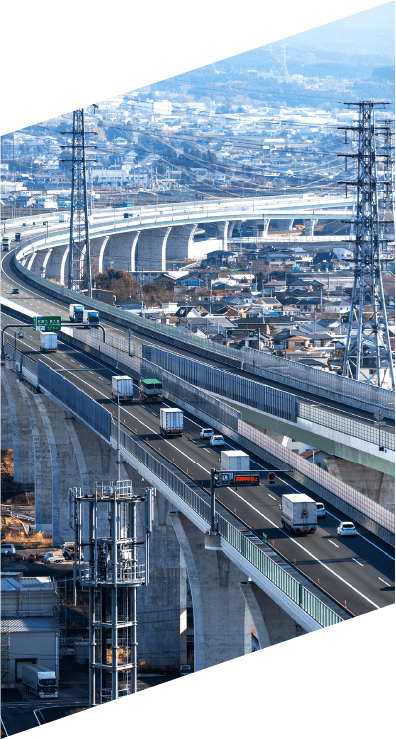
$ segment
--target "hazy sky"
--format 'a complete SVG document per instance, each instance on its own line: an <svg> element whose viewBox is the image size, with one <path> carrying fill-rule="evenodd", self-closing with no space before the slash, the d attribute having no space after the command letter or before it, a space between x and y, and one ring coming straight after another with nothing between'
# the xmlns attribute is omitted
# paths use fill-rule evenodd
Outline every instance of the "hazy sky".
<svg viewBox="0 0 396 739"><path fill-rule="evenodd" d="M288 42L294 47L301 45L304 49L308 46L315 51L319 48L328 50L362 54L373 54L394 59L395 43L395 2L390 2L378 7L348 17L348 18L324 25L318 28L304 32L288 38Z"/></svg>

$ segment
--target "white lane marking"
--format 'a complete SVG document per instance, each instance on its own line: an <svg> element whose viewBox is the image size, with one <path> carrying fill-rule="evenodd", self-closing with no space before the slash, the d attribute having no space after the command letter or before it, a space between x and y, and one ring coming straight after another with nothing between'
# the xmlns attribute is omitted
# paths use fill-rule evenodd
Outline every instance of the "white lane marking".
<svg viewBox="0 0 396 739"><path fill-rule="evenodd" d="M270 494L268 492L268 496L273 499L276 500L276 498Z"/></svg>
<svg viewBox="0 0 396 739"><path fill-rule="evenodd" d="M363 567L364 565L354 558L351 559L356 562L358 564Z"/></svg>
<svg viewBox="0 0 396 739"><path fill-rule="evenodd" d="M247 505L263 518L269 522L273 526L283 533L284 535L292 540L296 546L303 550L306 554L316 561L333 575L376 608L381 608L344 579L304 547L297 540L292 537L251 504L230 488L227 488L230 490Z"/></svg>
<svg viewBox="0 0 396 739"><path fill-rule="evenodd" d="M378 550L383 554L393 561L396 559L386 552L377 545L358 532L357 533L363 540L371 545ZM279 476L278 475L278 479L293 490L300 494L300 491L288 482ZM344 520L339 518L327 510L326 511L327 515L329 515L333 518L339 523ZM264 465L256 461L255 463L265 471L269 471ZM195 424L195 425L200 426L199 424L189 418L188 420ZM230 448L234 450L238 448L232 446L231 444L227 443Z"/></svg>
<svg viewBox="0 0 396 739"><path fill-rule="evenodd" d="M388 587L391 587L391 585L389 584L381 578L379 576L378 579Z"/></svg>
<svg viewBox="0 0 396 739"><path fill-rule="evenodd" d="M333 544L335 547L339 548L339 545L334 542L330 539L329 538L329 542Z"/></svg>
<svg viewBox="0 0 396 739"><path fill-rule="evenodd" d="M359 536L365 541L370 544L377 549L382 553L393 561L395 561L395 559L393 557L383 550L377 545L372 542L358 532L358 536ZM279 477L280 480L289 487L297 492L300 492L293 486L285 480L284 479ZM340 522L343 520L341 519L340 519L333 514L328 511L327 510L328 515L332 516L336 521ZM106 370L110 371L112 370L108 370L108 368L100 362L99 362L96 360L92 359L92 361L101 366L105 368ZM255 463L265 471L267 471L267 469L260 463ZM198 426L200 426L201 425L195 422L196 421L191 421L191 419L189 419L191 422ZM234 449L236 448L229 444L228 445L230 448ZM67 346L71 346L64 341L63 343ZM186 456L191 461L196 464L199 464L197 463L196 463L185 455L183 456ZM202 465L197 465L203 468L201 469L206 469L202 467ZM332 542L334 545L338 547L339 546ZM205 450L209 453L210 453L210 450ZM96 392L96 389L95 388L91 388L94 389ZM209 471L205 470L205 471L209 473ZM171 446L175 446L174 445L171 444ZM183 454L183 452L181 452L179 453ZM236 492L234 491L232 490L232 492ZM57 364L59 363L54 362ZM135 418L137 417L132 416ZM167 406L165 407L170 407L168 406ZM138 419L137 419L135 420L140 420ZM142 423L141 420L140 423ZM156 432L155 432L153 433L158 433ZM171 443L169 442L168 442L166 443ZM230 490L232 489L230 488L229 488ZM240 497L239 494L238 497ZM27 343L26 345L28 346ZM22 343L24 343L23 341ZM52 361L54 361L53 359ZM61 366L60 364L59 366ZM88 384L87 382L86 384ZM92 387L91 385L90 387ZM102 394L101 392L100 394ZM105 397L107 397L106 395ZM166 405L165 403L164 405ZM132 415L131 413L130 415ZM148 426L147 428L149 428ZM177 447L173 447L175 448ZM180 451L179 449L178 451ZM244 500L243 498L242 500ZM250 505L249 503L248 505ZM283 533L285 533L284 531ZM312 554L311 556L313 556ZM318 561L320 561L319 559ZM324 564L323 566L325 566ZM350 587L352 587L351 585ZM364 595L363 597L365 597ZM377 605L376 607L378 607Z"/></svg>

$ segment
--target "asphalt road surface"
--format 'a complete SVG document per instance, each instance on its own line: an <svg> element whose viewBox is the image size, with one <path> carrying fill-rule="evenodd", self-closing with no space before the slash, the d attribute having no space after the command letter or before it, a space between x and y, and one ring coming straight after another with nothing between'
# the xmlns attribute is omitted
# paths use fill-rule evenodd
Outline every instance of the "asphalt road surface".
<svg viewBox="0 0 396 739"><path fill-rule="evenodd" d="M345 520L345 514L326 504L327 514L324 519L319 519L316 533L305 537L289 536L281 527L281 512L279 508L282 494L294 490L307 493L317 501L321 499L282 473L273 485L262 482L258 488L217 488L221 503L236 514L247 527L260 534L265 533L270 544L286 559L338 601L354 614L358 615L394 603L394 549L357 524L359 535L355 538L338 538L336 530L339 521ZM211 448L208 440L200 440L199 432L203 424L198 417L185 413L185 432L182 438L164 439L159 433L159 406L142 404L138 401L121 407L121 421L160 454L174 464L205 489L209 490L210 468L219 468L220 447ZM68 379L111 412L115 410L115 404L111 397L111 376L117 373L104 362L96 360L64 342L60 342L57 354L41 355L38 348L38 333L29 328L24 330L24 340L17 340L18 349L31 354L34 359L39 358ZM270 465L265 464L243 447L237 447L251 455L251 468L271 469ZM237 448L233 440L227 440L226 448ZM2 314L3 325L9 320ZM9 339L13 330L9 329Z"/></svg>

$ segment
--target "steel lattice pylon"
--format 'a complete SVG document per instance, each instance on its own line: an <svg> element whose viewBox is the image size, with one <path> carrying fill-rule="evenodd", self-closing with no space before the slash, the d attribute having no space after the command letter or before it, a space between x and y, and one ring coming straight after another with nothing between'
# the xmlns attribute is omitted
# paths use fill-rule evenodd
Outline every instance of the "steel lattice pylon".
<svg viewBox="0 0 396 739"><path fill-rule="evenodd" d="M70 229L68 265L68 288L81 291L86 283L89 298L92 292L91 277L89 230L86 175L86 168L84 116L84 109L73 111L72 146L62 146L62 148L72 148L72 159L60 161L71 161L72 167L71 206Z"/></svg>
<svg viewBox="0 0 396 739"><path fill-rule="evenodd" d="M374 117L375 105L385 105L385 103L363 102L345 104L358 106L359 119L357 125L342 127L358 134L357 153L347 153L340 156L353 157L357 162L357 177L355 181L343 181L344 185L357 187L356 208L356 216L353 222L355 234L354 253L354 280L346 341L342 374L364 382L381 386L385 383L395 389L393 365L382 279L382 269L385 262L390 259L385 247L388 240L383 234L383 220L379 217L378 200L377 159L382 155L388 160L388 154L379 155L377 139L383 130L389 134L388 126L375 126ZM390 185L381 181L381 186Z"/></svg>

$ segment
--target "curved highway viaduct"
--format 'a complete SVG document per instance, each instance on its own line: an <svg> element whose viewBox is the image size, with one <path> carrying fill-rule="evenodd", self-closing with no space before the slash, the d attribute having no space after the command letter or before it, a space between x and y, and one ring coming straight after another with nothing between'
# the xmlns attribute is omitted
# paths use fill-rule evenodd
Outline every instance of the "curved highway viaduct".
<svg viewBox="0 0 396 739"><path fill-rule="evenodd" d="M262 590L218 547L207 547L205 534L157 489L155 494L153 528L150 547L150 584L138 590L138 627L139 661L156 670L165 668L176 669L187 662L187 608L192 606L194 618L194 667L196 671L252 652L252 626L257 639L255 648L264 648L304 634L305 630L293 617ZM32 485L35 492L36 530L51 532L53 544L57 546L71 538L68 501L70 487L80 487L83 493L91 493L97 480L117 479L116 452L101 438L75 417L44 394L38 392L27 382L22 381L15 371L15 363L6 360L2 367L2 399L1 431L2 449L14 449L14 481ZM121 466L121 479L130 479L139 490L143 476L124 460ZM142 532L145 523L140 521Z"/></svg>
<svg viewBox="0 0 396 739"><path fill-rule="evenodd" d="M273 198L245 200L241 199L185 203L169 206L146 207L129 213L126 219L123 212L97 211L90 218L90 242L93 271L100 272L110 266L133 273L137 271L158 272L165 271L172 263L197 257L215 249L227 250L236 222L251 221L256 238L268 238L268 228L271 220L290 231L295 219L303 219L308 237L313 235L314 227L318 220L349 220L353 213L353 200L334 196L324 197L313 196L309 199ZM64 284L67 278L68 246L69 229L59 229L59 223L49 228L48 237L36 240L20 252L22 264L37 274ZM198 242L194 242L194 235L198 227L205 228L205 224L216 224L217 238Z"/></svg>

